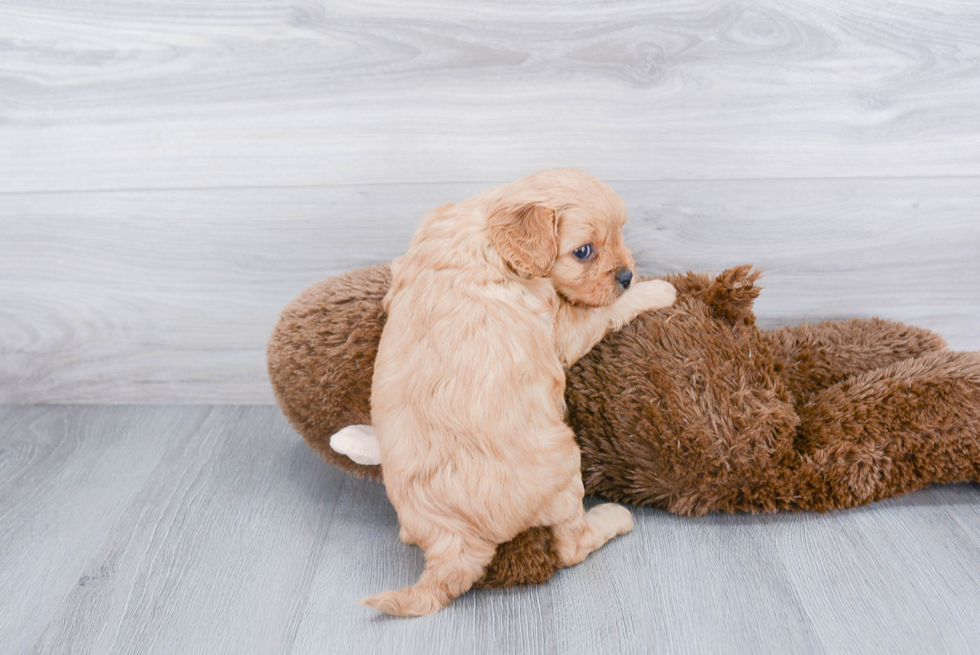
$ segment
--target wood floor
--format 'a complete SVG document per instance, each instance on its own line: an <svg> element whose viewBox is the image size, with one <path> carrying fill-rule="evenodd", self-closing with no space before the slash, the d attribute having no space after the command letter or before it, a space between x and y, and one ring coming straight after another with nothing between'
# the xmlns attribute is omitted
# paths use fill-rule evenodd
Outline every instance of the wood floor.
<svg viewBox="0 0 980 655"><path fill-rule="evenodd" d="M354 603L361 596L413 582L422 569L421 552L398 541L396 517L380 485L350 477L319 461L273 407L133 406L41 406L0 408L0 651L6 654L259 653L893 653L976 653L980 632L980 489L975 485L942 486L858 510L822 515L711 516L693 520L635 507L636 528L539 588L470 592L435 617L396 620Z"/></svg>

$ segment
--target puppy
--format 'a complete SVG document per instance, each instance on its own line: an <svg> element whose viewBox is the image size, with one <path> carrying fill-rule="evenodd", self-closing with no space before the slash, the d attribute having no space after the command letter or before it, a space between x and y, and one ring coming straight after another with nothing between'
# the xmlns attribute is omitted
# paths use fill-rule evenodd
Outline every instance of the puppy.
<svg viewBox="0 0 980 655"><path fill-rule="evenodd" d="M435 614L480 578L498 546L531 526L551 526L562 565L573 566L613 537L633 529L629 510L611 502L584 512L579 447L564 420L565 370L608 334L644 311L669 306L675 299L674 287L660 280L632 284L634 261L620 234L627 215L622 199L599 179L574 169L545 170L461 202L440 207L424 217L407 253L393 264L393 283L384 301L388 313L375 364L371 401L372 421L380 442L384 484L400 521L402 542L418 544L425 553L426 567L416 585L363 598L360 602L396 616Z"/></svg>

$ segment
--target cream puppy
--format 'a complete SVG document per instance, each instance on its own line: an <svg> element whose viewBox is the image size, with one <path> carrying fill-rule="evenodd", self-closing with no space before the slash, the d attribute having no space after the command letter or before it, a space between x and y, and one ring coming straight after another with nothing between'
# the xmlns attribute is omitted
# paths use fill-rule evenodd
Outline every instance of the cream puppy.
<svg viewBox="0 0 980 655"><path fill-rule="evenodd" d="M563 565L575 565L614 536L633 529L630 511L611 502L584 512L579 447L564 420L565 371L610 331L618 329L641 312L671 305L675 298L673 286L660 280L632 284L634 261L621 236L627 213L620 197L597 178L575 169L549 169L428 213L423 219L407 253L394 263L392 286L384 301L388 314L376 359L372 390L372 421L380 442L384 485L400 520L402 541L419 545L425 553L426 568L416 585L362 599L361 603L398 616L436 613L480 578L498 546L531 526L551 526Z"/></svg>

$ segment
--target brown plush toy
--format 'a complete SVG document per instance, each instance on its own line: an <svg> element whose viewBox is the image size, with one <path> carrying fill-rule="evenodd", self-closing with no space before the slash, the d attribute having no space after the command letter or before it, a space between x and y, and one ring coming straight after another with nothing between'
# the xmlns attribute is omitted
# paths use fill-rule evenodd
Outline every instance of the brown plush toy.
<svg viewBox="0 0 980 655"><path fill-rule="evenodd" d="M691 273L666 277L679 291L673 307L643 315L621 331L608 336L569 371L566 395L569 422L581 446L583 479L587 491L614 500L659 507L683 516L720 512L822 511L853 507L940 483L980 480L980 353L948 351L942 338L926 330L881 320L852 320L769 330L757 329L751 306L760 289L754 284L759 274L744 265L715 276ZM381 264L316 283L285 308L268 345L268 369L279 406L297 430L326 461L356 475L380 479L380 467L359 465L330 448L330 436L349 425L370 424L370 393L373 364L385 317L380 304L390 282L389 265ZM534 527L501 547L478 586L493 587L544 582L558 568L547 529Z"/></svg>

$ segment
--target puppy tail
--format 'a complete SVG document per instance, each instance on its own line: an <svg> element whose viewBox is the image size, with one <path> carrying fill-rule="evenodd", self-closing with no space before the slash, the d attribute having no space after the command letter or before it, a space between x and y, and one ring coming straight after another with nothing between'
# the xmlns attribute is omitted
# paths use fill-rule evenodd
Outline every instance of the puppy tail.
<svg viewBox="0 0 980 655"><path fill-rule="evenodd" d="M433 614L443 609L455 598L471 588L474 583L482 577L496 550L496 544L489 542L477 542L465 543L458 535L449 535L442 543L426 552L426 567L417 584L395 591L387 591L359 600L359 604L369 606L392 615L403 616L420 616Z"/></svg>

